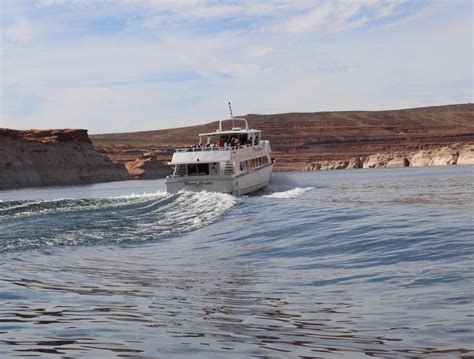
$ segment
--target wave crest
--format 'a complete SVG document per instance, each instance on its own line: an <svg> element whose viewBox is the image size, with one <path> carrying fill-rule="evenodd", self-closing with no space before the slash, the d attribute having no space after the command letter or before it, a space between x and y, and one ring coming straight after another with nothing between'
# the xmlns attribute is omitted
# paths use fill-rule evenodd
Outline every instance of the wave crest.
<svg viewBox="0 0 474 359"><path fill-rule="evenodd" d="M75 245L148 241L176 235L198 229L216 221L235 204L236 200L232 195L208 192L183 192L176 194L157 192L105 198L83 199L62 199L35 201L11 201L3 202L0 207L0 227L4 234L0 243L0 252L39 247L47 245Z"/></svg>
<svg viewBox="0 0 474 359"><path fill-rule="evenodd" d="M315 188L313 187L307 187L303 188L297 187L296 188L289 190L281 192L277 192L267 195L262 196L266 198L281 199L290 199L299 197L303 195L307 192Z"/></svg>

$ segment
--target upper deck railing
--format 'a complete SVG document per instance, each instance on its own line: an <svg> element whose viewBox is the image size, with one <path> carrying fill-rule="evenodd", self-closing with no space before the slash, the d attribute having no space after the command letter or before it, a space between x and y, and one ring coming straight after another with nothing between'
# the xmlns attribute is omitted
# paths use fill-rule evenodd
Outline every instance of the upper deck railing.
<svg viewBox="0 0 474 359"><path fill-rule="evenodd" d="M258 148L259 146L260 145L245 144L247 145L231 146L208 146L210 147L204 146L195 146L187 148L180 148L175 150L175 152L192 152L213 151L225 151L254 147Z"/></svg>
<svg viewBox="0 0 474 359"><path fill-rule="evenodd" d="M231 119L221 120L219 121L219 125L218 132L223 132L222 127L222 122L227 121L232 121L232 130L237 129L241 130L240 129L242 128L238 128L234 127L234 122L237 121L241 121L245 123L245 127L244 130L248 130L248 123L246 119L244 118L236 117Z"/></svg>

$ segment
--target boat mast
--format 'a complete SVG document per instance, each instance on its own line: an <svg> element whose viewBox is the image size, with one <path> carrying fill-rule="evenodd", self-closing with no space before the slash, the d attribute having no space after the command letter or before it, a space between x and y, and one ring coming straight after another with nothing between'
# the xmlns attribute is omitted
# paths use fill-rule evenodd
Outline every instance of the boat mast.
<svg viewBox="0 0 474 359"><path fill-rule="evenodd" d="M229 108L230 114L232 121L232 128L236 127L234 125L234 117L232 112L231 103L229 100Z"/></svg>

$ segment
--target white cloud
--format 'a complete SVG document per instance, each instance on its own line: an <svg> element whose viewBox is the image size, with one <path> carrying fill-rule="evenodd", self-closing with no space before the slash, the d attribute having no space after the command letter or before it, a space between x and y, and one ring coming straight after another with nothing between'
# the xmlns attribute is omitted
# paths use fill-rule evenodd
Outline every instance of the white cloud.
<svg viewBox="0 0 474 359"><path fill-rule="evenodd" d="M286 27L287 31L292 32L301 32L311 30L315 28L323 25L327 23L329 16L333 14L334 8L331 3L327 3L323 5L314 9L308 14L296 17L287 22Z"/></svg>
<svg viewBox="0 0 474 359"><path fill-rule="evenodd" d="M249 57L252 58L260 58L264 57L268 55L272 52L272 48L268 46L261 46L263 47L258 47L250 49L249 52Z"/></svg>
<svg viewBox="0 0 474 359"><path fill-rule="evenodd" d="M291 33L296 33L314 31L336 32L354 28L362 27L372 21L389 18L399 13L399 11L405 4L406 0L393 0L389 2L377 0L360 0L356 1L344 0L334 0L332 1L324 1L318 2L316 6L306 14L298 14L294 16L285 23L285 29Z"/></svg>
<svg viewBox="0 0 474 359"><path fill-rule="evenodd" d="M191 1L175 1L173 2L148 0L140 3L152 13L156 15L160 15L160 19L166 21L189 20L217 18L252 18L258 16L264 16L273 15L294 9L308 8L312 3L296 2L289 0L269 1L265 2L249 1L234 2L230 3L210 1L193 0ZM136 1L131 3L136 6Z"/></svg>
<svg viewBox="0 0 474 359"><path fill-rule="evenodd" d="M26 42L31 40L36 36L36 32L31 23L30 23L24 18L16 18L12 24L5 26L3 33L4 39L8 42L17 43L21 43Z"/></svg>
<svg viewBox="0 0 474 359"><path fill-rule="evenodd" d="M472 41L470 16L446 5L443 12L420 6L411 11L403 8L403 2L369 1L267 2L219 3L199 1L187 2L137 1L100 2L52 1L38 9L13 9L6 13L9 20L23 19L38 34L34 41L16 43L2 51L2 88L11 92L9 84L17 85L16 97L41 101L33 111L2 112L2 124L14 127L85 127L94 132L141 130L180 126L222 118L227 114L226 102L231 98L236 113L366 109L376 109L430 104L434 101L469 101L473 90L463 84L472 80ZM109 32L107 20L125 20L122 28ZM29 104L27 100L14 103L17 109ZM375 27L381 31L352 31L361 28L369 30ZM417 15L417 21L401 22ZM386 27L393 22L400 22L397 27ZM145 21L150 23L149 28L142 28ZM46 16L40 11L53 10Z"/></svg>

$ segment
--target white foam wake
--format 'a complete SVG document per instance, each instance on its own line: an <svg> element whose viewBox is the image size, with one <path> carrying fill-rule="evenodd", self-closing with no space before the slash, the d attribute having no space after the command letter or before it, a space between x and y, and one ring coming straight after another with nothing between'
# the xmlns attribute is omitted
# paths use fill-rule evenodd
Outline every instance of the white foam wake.
<svg viewBox="0 0 474 359"><path fill-rule="evenodd" d="M138 205L152 201L158 201L168 197L173 196L165 192L157 192L153 193L132 194L109 197L87 198L64 198L18 201L11 201L12 205L8 205L8 200L5 206L0 206L0 217L7 218L13 218L39 216L48 214L85 211L115 209L124 208L129 205Z"/></svg>
<svg viewBox="0 0 474 359"><path fill-rule="evenodd" d="M108 198L115 199L127 199L146 198L158 198L165 197L171 195L167 192L159 191L157 191L153 193L144 193L138 194L140 193L134 193L126 195L114 196Z"/></svg>
<svg viewBox="0 0 474 359"><path fill-rule="evenodd" d="M174 220L181 223L182 227L190 226L190 229L194 229L213 222L231 208L236 202L236 198L230 195L221 193L201 191L202 192L180 192L181 196L177 198L169 208L166 214Z"/></svg>
<svg viewBox="0 0 474 359"><path fill-rule="evenodd" d="M301 196L312 189L314 188L312 187L307 187L303 188L297 187L296 188L286 191L281 192L277 192L267 195L262 196L268 198L281 199L289 199L296 198Z"/></svg>
<svg viewBox="0 0 474 359"><path fill-rule="evenodd" d="M236 204L237 199L231 195L212 192L181 192L177 194L171 194L164 192L156 192L104 198L62 199L29 202L23 203L19 207L15 204L0 214L0 226L3 219L8 220L8 225L15 229L2 234L0 245L0 253L9 250L61 245L78 245L146 241L169 237L193 231L214 223ZM45 220L28 220L33 217L42 218Z"/></svg>

